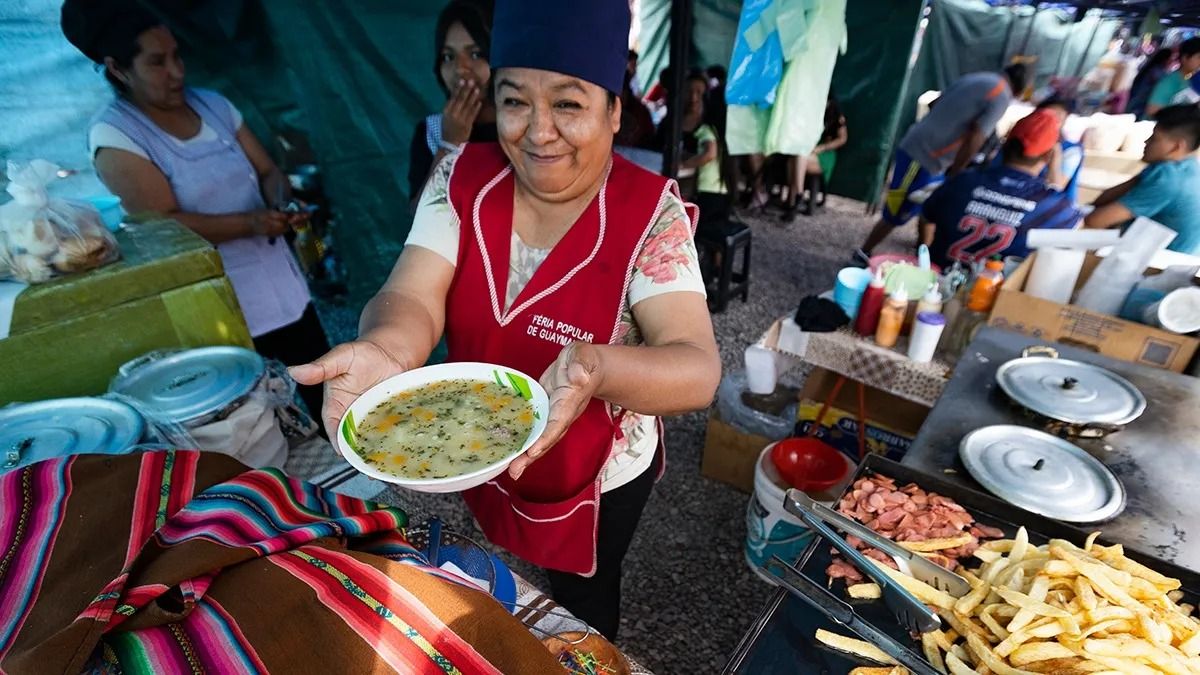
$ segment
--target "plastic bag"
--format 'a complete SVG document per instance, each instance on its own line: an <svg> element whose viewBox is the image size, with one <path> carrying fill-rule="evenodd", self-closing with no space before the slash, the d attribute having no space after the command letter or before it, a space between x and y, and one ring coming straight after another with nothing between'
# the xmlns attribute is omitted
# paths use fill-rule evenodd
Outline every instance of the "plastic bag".
<svg viewBox="0 0 1200 675"><path fill-rule="evenodd" d="M759 435L775 441L791 435L798 412L798 402L792 402L778 415L756 410L745 403L741 394L748 391L747 374L743 371L735 371L724 374L719 385L717 400L717 412L722 420L742 432Z"/></svg>
<svg viewBox="0 0 1200 675"><path fill-rule="evenodd" d="M6 189L14 199L0 207L0 279L10 278L29 283L41 283L57 276L89 270L117 260L120 256L116 240L103 224L99 212L91 205L52 198L47 194L47 186L57 178L58 166L45 160L34 160L28 163L8 162L7 173L10 183Z"/></svg>
<svg viewBox="0 0 1200 675"><path fill-rule="evenodd" d="M753 105L768 106L773 105L777 88L782 78L784 62L783 48L776 24L778 9L772 0L751 0L743 5L732 55L726 92L727 103L734 105Z"/></svg>

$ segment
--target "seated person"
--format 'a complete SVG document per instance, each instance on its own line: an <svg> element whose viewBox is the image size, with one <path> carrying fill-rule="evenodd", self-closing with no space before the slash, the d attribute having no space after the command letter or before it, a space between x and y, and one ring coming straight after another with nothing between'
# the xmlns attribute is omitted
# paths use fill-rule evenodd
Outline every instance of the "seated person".
<svg viewBox="0 0 1200 675"><path fill-rule="evenodd" d="M1002 149L1003 165L963 173L951 178L935 191L924 204L921 221L921 241L929 246L933 264L945 267L956 261L971 263L998 255L1027 255L1026 234L1033 228L1069 229L1077 224L1080 214L1066 195L1048 186L1040 175L1053 156L1061 131L1061 119L1049 110L1038 110L1018 122L1011 131Z"/></svg>
<svg viewBox="0 0 1200 675"><path fill-rule="evenodd" d="M1177 105L1164 108L1156 114L1157 124L1145 147L1143 159L1148 165L1139 175L1102 193L1095 202L1095 210L1085 219L1085 226L1091 228L1109 228L1122 225L1136 217L1148 217L1180 233L1168 248L1174 251L1200 256L1200 164L1194 154L1200 144L1200 105Z"/></svg>
<svg viewBox="0 0 1200 675"><path fill-rule="evenodd" d="M729 218L732 202L728 188L728 177L727 154L723 138L719 134L716 122L705 103L706 79L702 72L696 71L690 75L686 83L687 95L685 113L681 122L683 135L691 137L684 142L685 147L694 145L694 150L680 162L680 168L696 170L696 189L693 200L700 210L698 229L701 233L717 237Z"/></svg>
<svg viewBox="0 0 1200 675"><path fill-rule="evenodd" d="M1053 153L1051 160L1047 165L1041 176L1049 186L1063 192L1075 203L1078 199L1078 181L1081 171L1085 153L1082 143L1074 141L1062 136ZM1056 114L1063 124L1072 112L1073 105L1064 99L1051 97L1037 105L1037 110L1048 110ZM1001 167L1004 163L1004 159L998 152L992 164Z"/></svg>

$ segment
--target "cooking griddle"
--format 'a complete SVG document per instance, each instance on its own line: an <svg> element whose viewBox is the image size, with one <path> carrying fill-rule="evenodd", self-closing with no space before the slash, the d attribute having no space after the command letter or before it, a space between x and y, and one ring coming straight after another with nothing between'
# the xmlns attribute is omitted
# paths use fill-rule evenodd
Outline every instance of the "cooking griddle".
<svg viewBox="0 0 1200 675"><path fill-rule="evenodd" d="M845 675L855 667L880 665L835 650L818 642L814 635L819 628L865 640L828 618L805 601L780 588L771 598L724 668L723 673L752 675L795 674ZM1021 524L1026 527L1031 544L1040 545L1051 539L1065 539L1081 546L1092 530L1078 528L1025 511L992 496L953 484L939 476L923 473L877 455L870 455L858 466L847 492L859 478L880 474L894 479L899 487L913 482L928 492L934 492L951 498L965 508L979 523L1004 530L1005 538L1012 538ZM794 566L809 579L826 588L837 598L851 607L857 616L874 627L878 634L911 651L920 653L920 645L903 630L882 600L855 600L848 597L844 580L829 581L825 571L833 558L830 544L817 538L803 553ZM1180 580L1185 602L1196 604L1200 594L1200 574L1126 548L1126 556L1160 573ZM1101 536L1097 543L1108 545L1116 543Z"/></svg>

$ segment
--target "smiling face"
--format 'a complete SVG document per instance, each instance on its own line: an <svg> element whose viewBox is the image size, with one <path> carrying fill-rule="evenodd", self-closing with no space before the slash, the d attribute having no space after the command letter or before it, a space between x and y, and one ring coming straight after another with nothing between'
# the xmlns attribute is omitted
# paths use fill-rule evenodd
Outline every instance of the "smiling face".
<svg viewBox="0 0 1200 675"><path fill-rule="evenodd" d="M610 104L608 93L598 85L555 72L525 68L505 68L496 72L497 127L500 145L512 163L521 185L539 199L550 202L565 202L584 195L600 182L611 157L614 134L619 130L621 107L619 99Z"/></svg>
<svg viewBox="0 0 1200 675"><path fill-rule="evenodd" d="M475 82L482 90L486 88L491 76L491 70L486 55L461 22L455 22L448 28L440 57L439 73L444 85L451 95L455 94L460 86L460 82Z"/></svg>
<svg viewBox="0 0 1200 675"><path fill-rule="evenodd" d="M178 52L178 44L169 30L163 26L158 26L145 31L138 36L140 50L129 68L123 70L108 58L106 65L125 86L129 96L139 105L169 110L185 106L184 81L185 71L183 62Z"/></svg>

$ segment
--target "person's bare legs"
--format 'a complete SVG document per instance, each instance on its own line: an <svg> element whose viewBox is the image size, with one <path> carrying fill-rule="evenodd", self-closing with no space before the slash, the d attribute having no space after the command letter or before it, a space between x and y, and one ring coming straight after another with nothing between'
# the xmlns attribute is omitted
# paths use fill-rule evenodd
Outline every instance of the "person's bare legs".
<svg viewBox="0 0 1200 675"><path fill-rule="evenodd" d="M762 172L764 163L764 155L757 153L748 155L748 162L750 166L752 175L751 178L752 182L751 186L753 195L750 206L752 208L761 208L767 204L768 198L764 185Z"/></svg>
<svg viewBox="0 0 1200 675"><path fill-rule="evenodd" d="M865 241L862 245L859 250L868 257L873 253L874 248L884 241L887 237L895 228L894 226L882 219L880 219L875 225Z"/></svg>
<svg viewBox="0 0 1200 675"><path fill-rule="evenodd" d="M794 220L798 204L803 194L807 163L807 156L792 155L788 159L788 186L789 192L786 204L787 208L782 220L787 223Z"/></svg>

